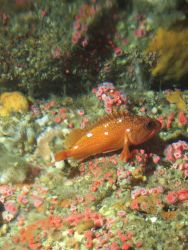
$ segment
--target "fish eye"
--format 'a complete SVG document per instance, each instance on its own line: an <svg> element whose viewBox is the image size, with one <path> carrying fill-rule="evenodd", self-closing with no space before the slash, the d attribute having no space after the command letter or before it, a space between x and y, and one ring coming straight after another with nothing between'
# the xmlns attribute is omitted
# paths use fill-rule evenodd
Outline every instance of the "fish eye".
<svg viewBox="0 0 188 250"><path fill-rule="evenodd" d="M150 121L146 123L146 126L148 130L150 130L154 128L155 126L155 122L154 121Z"/></svg>

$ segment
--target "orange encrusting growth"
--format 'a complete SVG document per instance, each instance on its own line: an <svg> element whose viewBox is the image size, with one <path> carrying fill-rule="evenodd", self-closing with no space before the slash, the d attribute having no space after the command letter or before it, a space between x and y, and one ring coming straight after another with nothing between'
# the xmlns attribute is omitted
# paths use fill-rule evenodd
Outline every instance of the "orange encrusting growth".
<svg viewBox="0 0 188 250"><path fill-rule="evenodd" d="M55 156L55 160L58 161L66 159L70 157L81 160L88 158L90 156L102 153L105 153L119 150L119 149L123 148L121 155L121 159L127 161L131 155L129 149L129 145L137 145L142 143L146 141L155 135L161 129L161 124L156 120L148 117L144 117L131 114L127 112L116 112L99 119L99 121L92 125L84 129L74 129L67 137L65 142L66 150L58 152Z"/></svg>

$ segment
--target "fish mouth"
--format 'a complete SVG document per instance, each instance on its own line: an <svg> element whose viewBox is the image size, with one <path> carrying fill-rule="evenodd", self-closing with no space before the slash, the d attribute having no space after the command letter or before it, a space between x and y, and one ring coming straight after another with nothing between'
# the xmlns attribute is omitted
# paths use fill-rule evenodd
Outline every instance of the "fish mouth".
<svg viewBox="0 0 188 250"><path fill-rule="evenodd" d="M157 134L158 134L159 130L160 132L161 127L161 123L157 121L155 127L149 134L145 136L145 141L153 137Z"/></svg>
<svg viewBox="0 0 188 250"><path fill-rule="evenodd" d="M156 130L155 130L151 132L149 136L149 138L151 138L156 134L157 134Z"/></svg>
<svg viewBox="0 0 188 250"><path fill-rule="evenodd" d="M143 139L143 143L149 140L150 139L156 134L155 131L152 131L152 132L146 135L145 136Z"/></svg>
<svg viewBox="0 0 188 250"><path fill-rule="evenodd" d="M156 128L152 131L151 132L149 136L149 138L151 138L157 134L158 134L159 130L160 132L161 127L161 123L157 123L156 126Z"/></svg>
<svg viewBox="0 0 188 250"><path fill-rule="evenodd" d="M134 145L138 145L143 143L149 140L157 134L159 132L156 130L151 131L149 134L147 134L145 135L142 141L142 143L138 142L139 143L133 143Z"/></svg>
<svg viewBox="0 0 188 250"><path fill-rule="evenodd" d="M155 131L156 135L161 129L162 125L157 119L156 123L156 127Z"/></svg>

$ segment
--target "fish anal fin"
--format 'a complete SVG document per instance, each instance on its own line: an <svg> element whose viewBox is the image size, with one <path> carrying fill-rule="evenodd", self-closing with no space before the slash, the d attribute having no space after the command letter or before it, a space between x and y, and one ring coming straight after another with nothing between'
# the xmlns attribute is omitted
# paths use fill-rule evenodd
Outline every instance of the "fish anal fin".
<svg viewBox="0 0 188 250"><path fill-rule="evenodd" d="M77 128L75 129L74 129L66 136L65 141L65 147L67 148L71 148L85 133L85 131L86 130Z"/></svg>

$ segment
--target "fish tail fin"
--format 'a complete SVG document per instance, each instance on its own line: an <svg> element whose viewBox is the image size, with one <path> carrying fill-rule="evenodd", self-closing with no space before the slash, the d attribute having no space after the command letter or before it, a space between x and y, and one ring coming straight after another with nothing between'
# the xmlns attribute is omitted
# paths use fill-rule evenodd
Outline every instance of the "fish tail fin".
<svg viewBox="0 0 188 250"><path fill-rule="evenodd" d="M55 156L55 161L60 161L64 160L68 158L68 152L66 151L60 151L56 153Z"/></svg>

